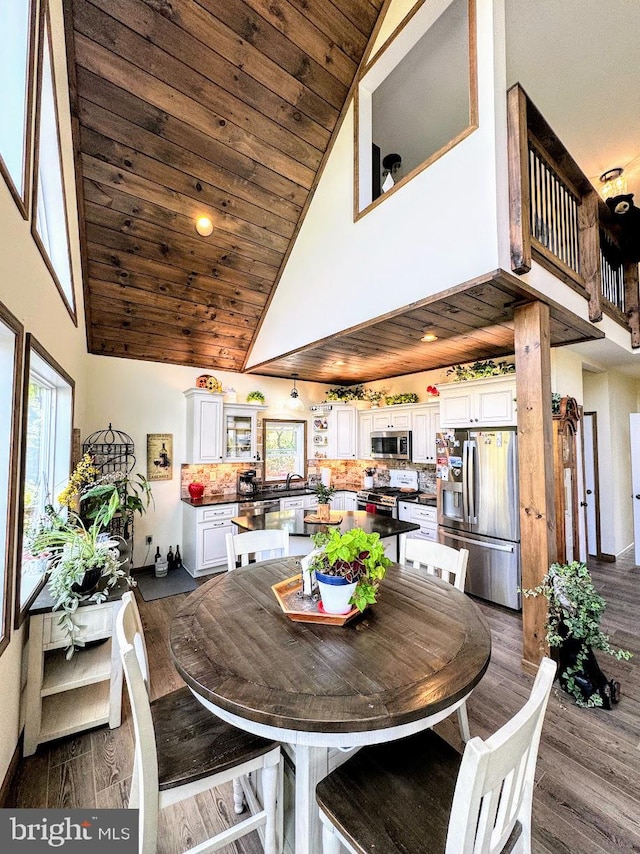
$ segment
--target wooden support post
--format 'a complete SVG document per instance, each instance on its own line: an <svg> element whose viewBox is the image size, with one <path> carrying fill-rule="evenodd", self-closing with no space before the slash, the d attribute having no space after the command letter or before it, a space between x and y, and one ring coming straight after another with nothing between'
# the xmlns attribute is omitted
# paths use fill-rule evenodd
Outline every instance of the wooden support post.
<svg viewBox="0 0 640 854"><path fill-rule="evenodd" d="M584 195L578 210L578 229L580 260L580 271L589 295L589 318L592 323L602 320L602 288L599 225L599 198L596 192L592 190Z"/></svg>
<svg viewBox="0 0 640 854"><path fill-rule="evenodd" d="M634 349L640 347L640 293L638 263L634 261L629 261L624 263L625 308L631 335L631 345Z"/></svg>
<svg viewBox="0 0 640 854"><path fill-rule="evenodd" d="M529 178L527 120L527 102L525 92L516 84L507 92L508 144L508 169L511 267L513 272L520 274L528 272L531 268L530 186Z"/></svg>
<svg viewBox="0 0 640 854"><path fill-rule="evenodd" d="M517 399L522 588L533 588L540 583L551 563L556 560L556 546L550 366L550 318L548 306L537 301L517 308L514 313L515 327L516 395ZM547 601L543 596L523 598L523 665L529 669L537 667L543 655L549 651L546 642Z"/></svg>

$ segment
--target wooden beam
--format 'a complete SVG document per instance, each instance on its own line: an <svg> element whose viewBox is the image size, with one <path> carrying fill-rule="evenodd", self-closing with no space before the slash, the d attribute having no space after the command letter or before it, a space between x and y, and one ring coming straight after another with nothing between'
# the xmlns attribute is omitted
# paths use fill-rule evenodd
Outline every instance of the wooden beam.
<svg viewBox="0 0 640 854"><path fill-rule="evenodd" d="M640 347L640 296L638 263L634 261L626 261L624 267L625 305L627 318L631 335L631 345L634 349Z"/></svg>
<svg viewBox="0 0 640 854"><path fill-rule="evenodd" d="M527 273L531 268L530 186L529 181L527 123L527 100L524 92L517 83L507 92L508 146L508 165L510 224L511 270L518 274Z"/></svg>
<svg viewBox="0 0 640 854"><path fill-rule="evenodd" d="M583 196L581 204L578 209L578 229L581 273L589 296L589 318L592 323L602 320L602 289L599 226L599 198L596 192L593 190Z"/></svg>
<svg viewBox="0 0 640 854"><path fill-rule="evenodd" d="M556 556L554 485L550 368L550 319L548 305L536 302L516 308L514 313L515 327L514 332L518 418L518 437L522 586L525 590L539 584ZM534 668L548 651L546 640L547 601L543 596L523 598L523 666Z"/></svg>

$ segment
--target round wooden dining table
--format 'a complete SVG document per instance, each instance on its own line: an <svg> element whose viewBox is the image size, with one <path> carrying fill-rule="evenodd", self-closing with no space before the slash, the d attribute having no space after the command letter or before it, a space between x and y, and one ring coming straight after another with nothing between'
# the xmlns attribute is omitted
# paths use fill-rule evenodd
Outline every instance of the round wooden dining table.
<svg viewBox="0 0 640 854"><path fill-rule="evenodd" d="M284 612L271 587L300 573L300 558L290 557L255 564L218 575L191 593L175 613L170 626L170 646L175 667L198 699L216 715L242 729L281 742L295 765L295 854L314 854L321 850L319 818L315 798L315 785L360 746L400 738L431 726L450 715L467 698L488 667L491 649L490 630L475 602L451 585L416 569L392 564L381 584L377 603L342 626L293 621Z"/></svg>

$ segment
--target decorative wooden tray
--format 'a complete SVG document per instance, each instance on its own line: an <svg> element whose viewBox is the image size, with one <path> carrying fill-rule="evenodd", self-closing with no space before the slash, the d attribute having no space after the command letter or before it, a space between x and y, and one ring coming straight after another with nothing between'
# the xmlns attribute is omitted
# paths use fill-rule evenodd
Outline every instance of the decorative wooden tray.
<svg viewBox="0 0 640 854"><path fill-rule="evenodd" d="M335 512L331 512L329 519L321 519L315 514L311 514L304 516L304 522L316 524L340 524L343 518L342 514Z"/></svg>
<svg viewBox="0 0 640 854"><path fill-rule="evenodd" d="M354 607L348 614L340 615L325 614L322 610L322 603L307 596L302 596L302 576L299 574L273 585L272 589L284 613L293 621L342 626L362 612Z"/></svg>

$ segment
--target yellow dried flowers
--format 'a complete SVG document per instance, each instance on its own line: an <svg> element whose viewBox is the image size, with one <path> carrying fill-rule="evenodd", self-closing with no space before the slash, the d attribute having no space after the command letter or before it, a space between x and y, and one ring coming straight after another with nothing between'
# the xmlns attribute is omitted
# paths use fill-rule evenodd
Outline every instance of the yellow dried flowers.
<svg viewBox="0 0 640 854"><path fill-rule="evenodd" d="M97 475L100 473L98 468L94 465L92 457L89 453L85 453L80 461L70 476L68 484L58 497L58 501L60 505L71 509L82 492L83 487L95 481Z"/></svg>

